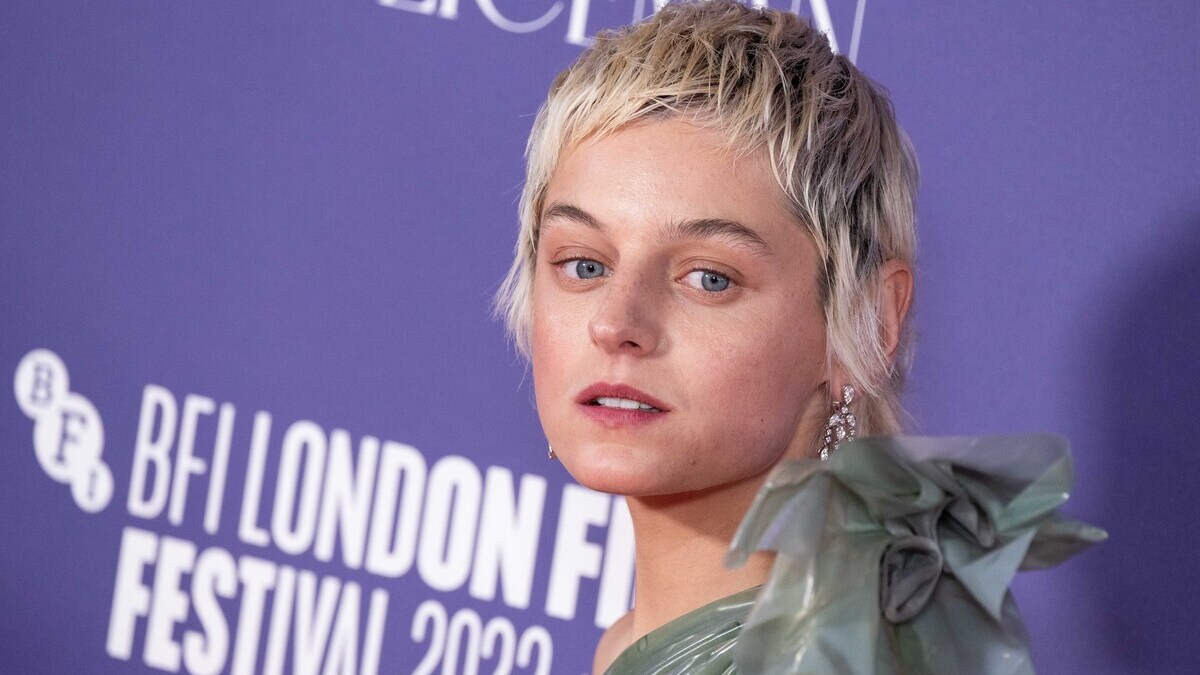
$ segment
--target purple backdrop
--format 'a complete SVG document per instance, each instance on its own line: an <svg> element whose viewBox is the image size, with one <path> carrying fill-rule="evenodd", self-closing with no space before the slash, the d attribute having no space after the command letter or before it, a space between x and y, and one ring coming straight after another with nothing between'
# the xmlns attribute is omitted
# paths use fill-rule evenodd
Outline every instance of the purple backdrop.
<svg viewBox="0 0 1200 675"><path fill-rule="evenodd" d="M586 673L602 625L629 596L628 523L617 501L579 489L545 454L527 373L489 316L489 300L510 259L526 134L551 78L580 52L580 38L648 12L649 0L447 0L198 2L25 0L0 3L0 363L14 378L13 397L0 407L0 580L0 670L7 672L303 672L469 672L476 658L481 672ZM908 400L923 434L1060 431L1074 442L1079 484L1067 511L1109 529L1108 543L1053 571L1021 575L1015 587L1044 673L1188 672L1200 658L1191 630L1199 596L1192 569L1200 459L1188 439L1200 438L1200 362L1192 345L1200 329L1200 3L1103 1L975 3L795 2L801 15L827 14L842 51L850 52L857 8L863 9L857 63L888 87L922 162L917 354Z"/></svg>

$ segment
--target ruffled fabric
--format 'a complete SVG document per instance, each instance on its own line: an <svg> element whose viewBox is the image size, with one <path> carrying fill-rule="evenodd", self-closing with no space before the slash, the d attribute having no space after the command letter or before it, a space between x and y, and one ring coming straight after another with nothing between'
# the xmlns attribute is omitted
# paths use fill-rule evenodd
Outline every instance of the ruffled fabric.
<svg viewBox="0 0 1200 675"><path fill-rule="evenodd" d="M1017 570L1050 567L1107 537L1103 530L1059 516L1056 509L1066 501L1074 475L1066 440L1056 434L988 437L867 437L841 445L828 462L796 461L780 464L763 486L732 542L726 564L738 566L756 549L779 552L769 581L764 585L731 651L737 672L775 675L809 673L1033 673L1026 632L1008 588Z"/></svg>

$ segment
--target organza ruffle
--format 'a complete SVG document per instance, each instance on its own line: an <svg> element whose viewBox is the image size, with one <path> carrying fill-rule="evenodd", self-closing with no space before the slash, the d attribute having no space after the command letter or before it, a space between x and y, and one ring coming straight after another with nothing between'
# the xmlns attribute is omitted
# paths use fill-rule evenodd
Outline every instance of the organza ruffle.
<svg viewBox="0 0 1200 675"><path fill-rule="evenodd" d="M765 482L734 537L726 564L738 566L755 550L778 552L768 583L703 606L640 639L621 654L605 675L895 673L1033 673L1026 632L1008 588L1017 570L1051 567L1107 536L1103 530L1059 516L1056 510L1067 500L1073 477L1067 442L1056 434L983 437L866 437L841 445L828 462L803 460L781 463Z"/></svg>
<svg viewBox="0 0 1200 675"><path fill-rule="evenodd" d="M986 437L868 437L845 444L827 462L803 461L781 464L764 485L734 538L727 563L736 566L754 550L777 550L776 564L739 635L733 655L739 672L777 675L805 673L1033 673L1026 632L1008 587L1017 570L1050 567L1107 537L1103 530L1059 516L1056 509L1066 501L1074 475L1066 439L1046 434Z"/></svg>

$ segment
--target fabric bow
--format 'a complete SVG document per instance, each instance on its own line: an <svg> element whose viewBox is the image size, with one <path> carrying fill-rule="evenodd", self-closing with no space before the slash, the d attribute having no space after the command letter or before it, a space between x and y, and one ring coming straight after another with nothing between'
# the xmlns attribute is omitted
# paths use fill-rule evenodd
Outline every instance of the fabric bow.
<svg viewBox="0 0 1200 675"><path fill-rule="evenodd" d="M734 538L726 564L739 566L753 551L766 549L778 552L774 568L743 628L733 656L741 673L1032 673L1026 633L1008 588L1017 570L1050 567L1107 537L1103 530L1058 516L1057 508L1066 501L1073 477L1068 445L1060 435L1040 435L981 437L865 437L842 445L828 462L805 460L782 463L768 478Z"/></svg>

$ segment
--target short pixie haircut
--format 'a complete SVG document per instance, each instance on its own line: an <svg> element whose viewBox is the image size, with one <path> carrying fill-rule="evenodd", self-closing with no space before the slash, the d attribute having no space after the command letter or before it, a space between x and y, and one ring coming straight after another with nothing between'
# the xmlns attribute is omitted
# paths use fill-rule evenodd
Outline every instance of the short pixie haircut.
<svg viewBox="0 0 1200 675"><path fill-rule="evenodd" d="M911 361L911 327L905 322L894 359L886 353L879 307L878 271L888 259L913 264L915 253L914 204L919 170L910 143L898 125L886 94L844 57L833 52L826 37L793 13L753 8L728 0L668 4L648 20L618 30L600 32L593 45L556 78L536 118L526 149L527 173L519 207L520 230L513 264L497 295L497 308L520 352L530 356L531 300L542 210L548 184L559 161L573 148L641 120L676 117L726 134L730 151L744 154L766 148L775 177L799 226L809 233L819 253L818 287L827 329L827 363L839 362L858 391L860 433L899 433L905 415L898 398Z"/></svg>

